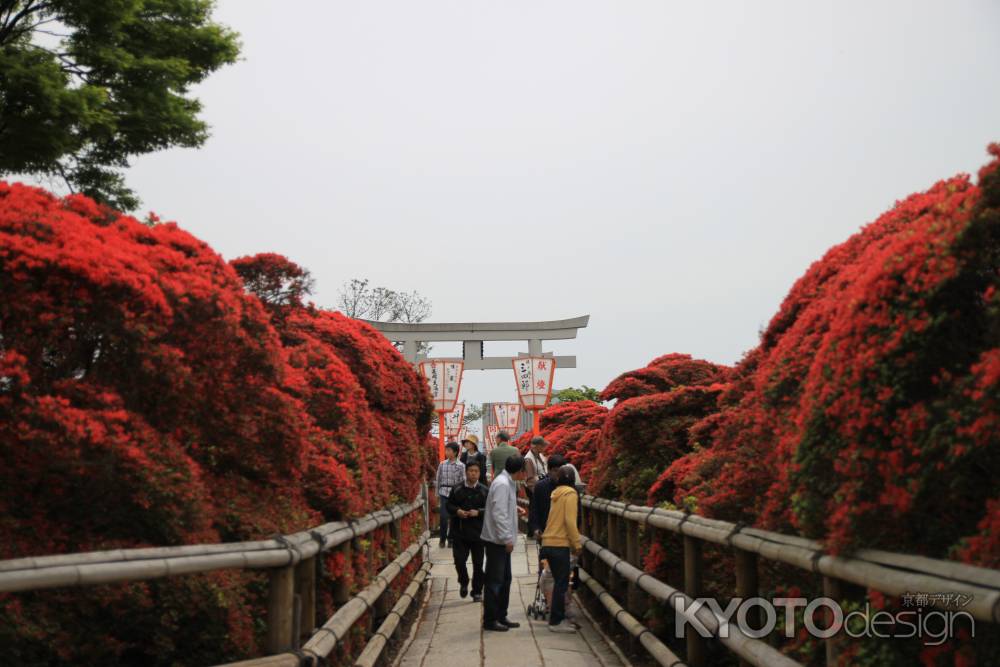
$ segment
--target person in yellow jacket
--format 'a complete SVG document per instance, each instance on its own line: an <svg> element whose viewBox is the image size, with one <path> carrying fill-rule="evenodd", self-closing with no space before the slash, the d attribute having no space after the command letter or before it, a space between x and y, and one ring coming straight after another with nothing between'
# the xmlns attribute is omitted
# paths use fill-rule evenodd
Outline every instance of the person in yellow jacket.
<svg viewBox="0 0 1000 667"><path fill-rule="evenodd" d="M575 475L572 470L564 466L555 473L556 488L552 491L550 508L546 525L542 535L542 547L540 551L540 558L547 560L554 580L554 585L548 626L550 631L560 633L569 633L576 632L576 628L565 620L565 601L569 585L570 567L570 552L579 553L582 547L582 540L577 526L578 504L578 494L574 487Z"/></svg>

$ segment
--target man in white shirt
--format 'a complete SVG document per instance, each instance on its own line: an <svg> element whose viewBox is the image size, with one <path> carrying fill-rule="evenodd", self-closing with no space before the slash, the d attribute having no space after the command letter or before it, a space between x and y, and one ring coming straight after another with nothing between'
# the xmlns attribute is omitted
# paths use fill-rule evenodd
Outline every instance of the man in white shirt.
<svg viewBox="0 0 1000 667"><path fill-rule="evenodd" d="M525 479L524 460L520 455L515 454L506 459L504 471L496 475L489 489L481 537L485 545L486 554L483 629L493 631L506 631L520 626L507 618L510 589L512 581L511 566L511 554L516 543L519 513L526 513L517 504L516 482Z"/></svg>

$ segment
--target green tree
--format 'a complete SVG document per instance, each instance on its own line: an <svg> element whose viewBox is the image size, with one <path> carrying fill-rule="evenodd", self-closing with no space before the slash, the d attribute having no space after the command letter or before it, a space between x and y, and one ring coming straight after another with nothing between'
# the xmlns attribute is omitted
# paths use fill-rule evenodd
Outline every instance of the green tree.
<svg viewBox="0 0 1000 667"><path fill-rule="evenodd" d="M471 424L482 419L484 412L482 404L467 404L463 416L462 424L467 427ZM432 419L432 424L436 425L438 422L438 413L436 413Z"/></svg>
<svg viewBox="0 0 1000 667"><path fill-rule="evenodd" d="M599 390L583 385L579 388L573 387L569 387L562 389L553 391L553 398L558 400L561 403L585 400L589 400L597 403L601 403Z"/></svg>
<svg viewBox="0 0 1000 667"><path fill-rule="evenodd" d="M467 405L463 420L463 425L468 425L474 422L481 420L484 412L482 404L473 404L475 403Z"/></svg>
<svg viewBox="0 0 1000 667"><path fill-rule="evenodd" d="M80 192L123 210L133 210L140 203L120 174L132 157L168 147L199 147L208 137L208 127L198 116L202 104L189 95L190 88L221 66L235 61L239 52L238 34L212 21L213 0L0 0L0 175L24 173L60 177L73 192Z"/></svg>

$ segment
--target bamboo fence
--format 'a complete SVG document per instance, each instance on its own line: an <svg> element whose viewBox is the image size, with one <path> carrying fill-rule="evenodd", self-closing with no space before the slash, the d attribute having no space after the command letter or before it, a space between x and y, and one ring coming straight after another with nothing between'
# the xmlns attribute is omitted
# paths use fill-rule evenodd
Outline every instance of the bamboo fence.
<svg viewBox="0 0 1000 667"><path fill-rule="evenodd" d="M225 569L264 569L269 573L265 649L270 657L238 664L317 664L329 653L357 620L369 611L385 621L374 637L376 646L361 655L372 661L381 654L427 575L428 566L421 567L397 605L390 611L383 593L427 543L429 493L425 484L415 502L384 508L357 519L327 523L305 531L264 540L230 543L112 550L0 560L0 592L34 591L58 587L86 586L145 580ZM384 528L398 549L402 549L402 518L419 511L425 531L380 572L364 589L351 598L345 573L334 573L333 599L338 611L315 633L316 584L319 555L334 548L349 556L356 538ZM299 649L302 639L309 640Z"/></svg>
<svg viewBox="0 0 1000 667"><path fill-rule="evenodd" d="M742 665L800 665L763 641L746 636L704 605L691 613L691 602L704 591L702 547L705 542L732 550L735 558L736 596L746 599L758 597L758 558L783 563L820 576L826 596L839 598L843 581L894 596L924 592L962 593L970 598L962 610L980 622L1000 623L1000 575L999 571L918 556L871 549L862 549L848 556L825 554L820 542L707 518L688 513L634 505L583 494L582 530L589 578L598 580L611 591L599 597L606 608L616 592L627 601L615 617L635 637L635 626L629 627L621 620L626 614L640 616L645 604L638 592L671 606L682 617L700 622L726 649L738 656ZM682 537L684 556L684 591L678 590L642 571L639 527L667 531ZM694 667L705 665L705 643L689 622L686 633L686 663ZM825 639L826 664L837 664L839 637ZM927 602L946 608L946 600L930 596Z"/></svg>
<svg viewBox="0 0 1000 667"><path fill-rule="evenodd" d="M367 612L376 610L376 605L389 586L421 550L428 540L429 532L425 531L420 537L374 577L371 583L344 604L318 629L300 649L294 649L276 655L233 663L228 663L229 667L255 667L260 666L293 667L320 665L348 633L353 625ZM375 658L388 641L388 637L375 635L381 640ZM426 577L427 568L422 568L417 572ZM375 650L369 651L369 658Z"/></svg>

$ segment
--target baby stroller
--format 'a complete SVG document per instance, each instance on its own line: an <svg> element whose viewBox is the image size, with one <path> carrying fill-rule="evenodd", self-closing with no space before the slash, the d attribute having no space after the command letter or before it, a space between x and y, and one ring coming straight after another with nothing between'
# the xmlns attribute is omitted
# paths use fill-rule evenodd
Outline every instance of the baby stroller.
<svg viewBox="0 0 1000 667"><path fill-rule="evenodd" d="M554 588L554 579L546 559L542 559L534 599L528 606L526 611L529 616L537 620L547 620L549 614L551 601ZM577 564L575 555L570 558L570 584L566 592L567 600L566 609L569 611L572 593L577 587Z"/></svg>
<svg viewBox="0 0 1000 667"><path fill-rule="evenodd" d="M549 612L549 603L554 585L554 580L550 571L547 560L541 560L542 566L539 573L534 600L530 603L526 611L529 617L539 620L547 620Z"/></svg>

